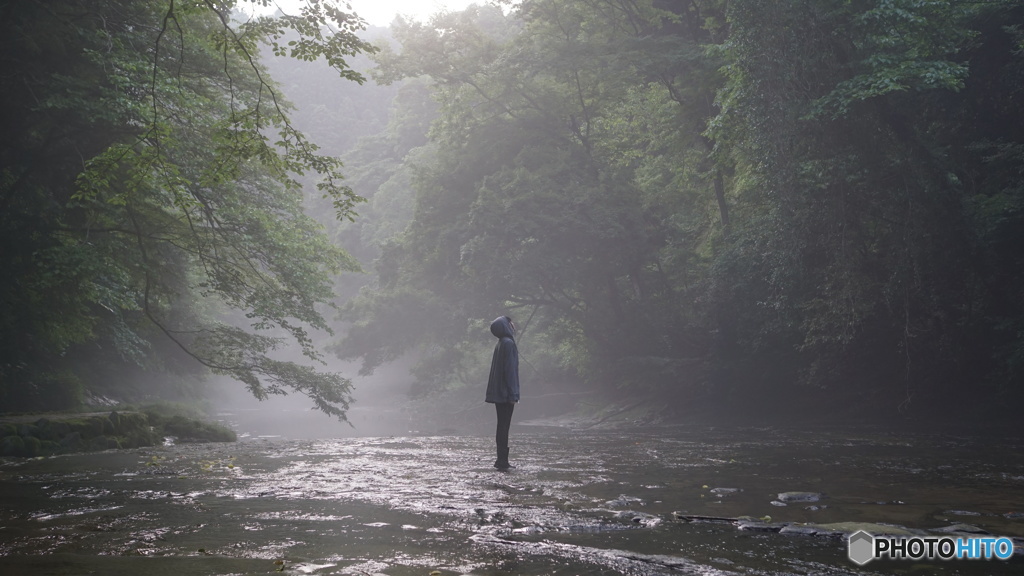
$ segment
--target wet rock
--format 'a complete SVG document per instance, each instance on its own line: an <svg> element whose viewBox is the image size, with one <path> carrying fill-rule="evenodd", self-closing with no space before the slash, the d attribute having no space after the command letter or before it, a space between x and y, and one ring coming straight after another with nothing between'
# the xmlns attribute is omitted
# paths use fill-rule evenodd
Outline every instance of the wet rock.
<svg viewBox="0 0 1024 576"><path fill-rule="evenodd" d="M616 513L615 518L622 520L626 520L648 527L658 526L662 521L660 517L642 512L630 511L623 511Z"/></svg>
<svg viewBox="0 0 1024 576"><path fill-rule="evenodd" d="M765 522L758 520L742 520L736 523L738 529L747 531L764 532L780 532L785 525L780 523L775 523Z"/></svg>
<svg viewBox="0 0 1024 576"><path fill-rule="evenodd" d="M606 504L610 506L628 506L634 504L641 504L642 506L643 502L640 498L628 496L623 494L617 498L612 500L607 501Z"/></svg>
<svg viewBox="0 0 1024 576"><path fill-rule="evenodd" d="M962 516L981 516L981 513L972 511L962 510L948 510L944 512L947 514Z"/></svg>
<svg viewBox="0 0 1024 576"><path fill-rule="evenodd" d="M816 536L820 533L820 529L812 525L800 524L789 524L781 528L780 533L783 534L790 534L799 535Z"/></svg>
<svg viewBox="0 0 1024 576"><path fill-rule="evenodd" d="M784 502L782 502L778 500L774 500L770 502L770 506L771 505L779 507L784 507L789 505Z"/></svg>
<svg viewBox="0 0 1024 576"><path fill-rule="evenodd" d="M738 518L722 517L717 516L695 515L689 514L683 511L672 512L672 515L675 519L687 522L700 522L723 523L731 524L736 522Z"/></svg>
<svg viewBox="0 0 1024 576"><path fill-rule="evenodd" d="M483 508L476 508L474 511L482 523L500 523L504 521L506 517L505 513L499 510L491 510Z"/></svg>
<svg viewBox="0 0 1024 576"><path fill-rule="evenodd" d="M710 490L711 493L719 496L720 497L735 493L741 491L741 489L735 488L718 487Z"/></svg>
<svg viewBox="0 0 1024 576"><path fill-rule="evenodd" d="M824 496L820 493L812 492L784 492L778 494L777 499L778 501L786 503L795 502L817 502Z"/></svg>
<svg viewBox="0 0 1024 576"><path fill-rule="evenodd" d="M561 532L565 532L573 534L593 534L628 529L624 526L615 524L573 524L571 525L561 526L557 529Z"/></svg>
<svg viewBox="0 0 1024 576"><path fill-rule="evenodd" d="M1009 512L1002 515L1004 518L1011 519L1024 519L1024 512Z"/></svg>
<svg viewBox="0 0 1024 576"><path fill-rule="evenodd" d="M862 530L876 536L881 535L919 535L925 532L918 530L913 530L900 526L886 524L857 522L836 522L838 523L818 524L808 524L824 532L833 532L845 534L850 534Z"/></svg>

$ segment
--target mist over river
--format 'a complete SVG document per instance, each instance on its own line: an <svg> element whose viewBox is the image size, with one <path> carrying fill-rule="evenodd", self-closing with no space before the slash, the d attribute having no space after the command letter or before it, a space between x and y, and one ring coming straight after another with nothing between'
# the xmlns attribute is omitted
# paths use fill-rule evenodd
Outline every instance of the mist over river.
<svg viewBox="0 0 1024 576"><path fill-rule="evenodd" d="M860 523L886 524L925 535L936 528L1014 537L1019 552L1024 529L1024 447L1019 439L841 430L809 431L681 427L632 431L593 431L517 425L513 430L511 473L493 470L493 439L486 435L364 437L311 440L246 436L234 444L197 444L3 461L0 467L0 550L5 574L61 575L330 574L444 575L755 574L1022 574L1024 559L960 561L872 561L860 568L848 559L845 536L800 527ZM780 495L795 490L819 495L815 501L785 501ZM746 521L713 520L748 516Z"/></svg>

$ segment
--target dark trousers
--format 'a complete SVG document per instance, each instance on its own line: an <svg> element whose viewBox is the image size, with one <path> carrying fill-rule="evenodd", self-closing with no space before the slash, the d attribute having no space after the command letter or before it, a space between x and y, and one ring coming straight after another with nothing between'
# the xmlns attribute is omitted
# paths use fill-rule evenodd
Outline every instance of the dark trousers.
<svg viewBox="0 0 1024 576"><path fill-rule="evenodd" d="M515 407L515 403L496 403L497 420L496 437L496 443L499 450L508 448L509 431L513 412Z"/></svg>

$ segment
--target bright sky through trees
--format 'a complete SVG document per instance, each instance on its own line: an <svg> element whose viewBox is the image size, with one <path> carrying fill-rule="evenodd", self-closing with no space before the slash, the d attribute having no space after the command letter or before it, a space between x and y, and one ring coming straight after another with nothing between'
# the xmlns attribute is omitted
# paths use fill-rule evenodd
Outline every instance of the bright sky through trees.
<svg viewBox="0 0 1024 576"><path fill-rule="evenodd" d="M474 0L348 0L353 10L371 25L380 26L388 26L398 14L422 21L426 20L433 14L443 10L455 11L462 10ZM303 0L278 0L275 5L279 7L286 13L291 14L296 13ZM483 3L483 0L477 0L477 3ZM344 4L339 0L338 4Z"/></svg>
<svg viewBox="0 0 1024 576"><path fill-rule="evenodd" d="M456 11L461 10L473 2L472 0L351 0L351 4L356 13L363 17L370 24L380 26L387 26L392 22L396 14L412 17L417 20L425 21L433 14L443 10Z"/></svg>

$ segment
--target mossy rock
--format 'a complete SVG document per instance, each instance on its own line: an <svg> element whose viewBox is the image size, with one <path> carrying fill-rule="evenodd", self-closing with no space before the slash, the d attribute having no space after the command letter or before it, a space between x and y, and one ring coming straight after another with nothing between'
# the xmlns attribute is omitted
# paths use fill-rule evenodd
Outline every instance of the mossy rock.
<svg viewBox="0 0 1024 576"><path fill-rule="evenodd" d="M138 430L130 430L125 434L117 436L122 448L135 448L147 446L152 446L158 443L162 439L152 432L147 425L146 429Z"/></svg>
<svg viewBox="0 0 1024 576"><path fill-rule="evenodd" d="M50 429L54 432L57 437L58 442L63 438L72 433L71 426L65 422L61 421L55 421L51 423Z"/></svg>
<svg viewBox="0 0 1024 576"><path fill-rule="evenodd" d="M189 435L194 427L192 420L180 415L173 415L163 421L162 426L165 433L171 435L181 437L185 437Z"/></svg>
<svg viewBox="0 0 1024 576"><path fill-rule="evenodd" d="M76 451L84 448L84 442L81 433L77 431L74 431L62 437L59 443L61 447L71 451Z"/></svg>
<svg viewBox="0 0 1024 576"><path fill-rule="evenodd" d="M46 418L41 418L35 422L36 430L35 436L42 440L53 441L59 441L61 434L60 430L56 425L56 423Z"/></svg>
<svg viewBox="0 0 1024 576"><path fill-rule="evenodd" d="M32 423L0 423L0 456L36 456L79 451L88 451L151 446L159 444L165 435L174 435L182 442L228 442L238 440L235 432L226 427L181 415L166 416L155 413L131 411L123 412L114 411L104 415L51 416L40 418Z"/></svg>
<svg viewBox="0 0 1024 576"><path fill-rule="evenodd" d="M63 451L63 448L61 444L55 441L47 440L42 440L41 453L43 455L51 455L59 453Z"/></svg>
<svg viewBox="0 0 1024 576"><path fill-rule="evenodd" d="M228 428L220 425L192 419L179 415L175 415L163 422L162 429L164 435L174 436L181 442L233 442L237 440L237 434Z"/></svg>
<svg viewBox="0 0 1024 576"><path fill-rule="evenodd" d="M7 435L0 442L0 453L4 456L19 456L23 455L25 448L24 439L18 435Z"/></svg>
<svg viewBox="0 0 1024 576"><path fill-rule="evenodd" d="M121 447L120 442L115 437L100 435L89 440L88 445L89 450L100 451L98 450L117 449Z"/></svg>
<svg viewBox="0 0 1024 576"><path fill-rule="evenodd" d="M68 423L72 430L80 433L83 439L90 439L104 434L104 423L110 421L105 417L89 417L87 418L69 420Z"/></svg>
<svg viewBox="0 0 1024 576"><path fill-rule="evenodd" d="M145 414L137 412L125 412L121 413L113 412L108 417L114 424L117 435L127 435L141 431L149 431L151 427L149 419Z"/></svg>
<svg viewBox="0 0 1024 576"><path fill-rule="evenodd" d="M23 443L24 447L23 456L32 457L38 456L42 454L43 443L40 439L33 436L24 438Z"/></svg>

